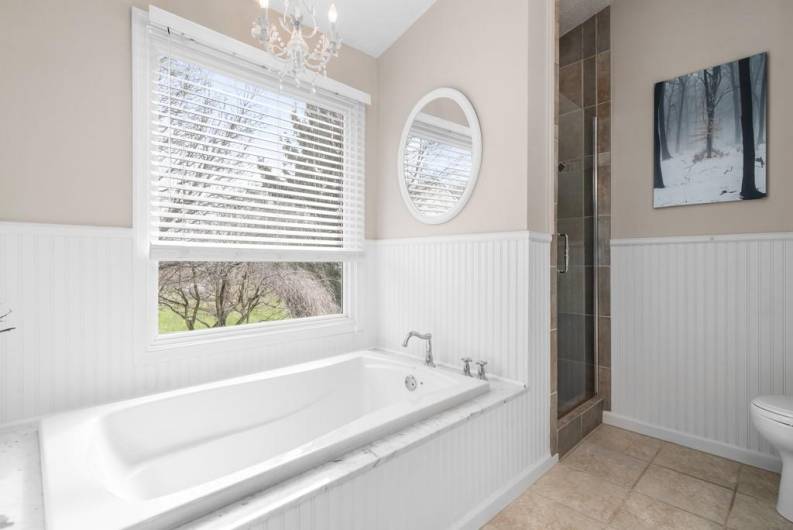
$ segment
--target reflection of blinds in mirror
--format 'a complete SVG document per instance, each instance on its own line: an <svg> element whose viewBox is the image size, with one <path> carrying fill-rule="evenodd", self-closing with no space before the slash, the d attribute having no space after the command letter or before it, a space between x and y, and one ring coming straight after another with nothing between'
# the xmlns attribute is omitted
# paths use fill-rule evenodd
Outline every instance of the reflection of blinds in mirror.
<svg viewBox="0 0 793 530"><path fill-rule="evenodd" d="M410 130L404 152L404 176L407 189L415 208L425 215L432 216L441 215L452 209L464 194L471 176L472 162L472 147L471 138L468 128L425 115L419 115Z"/></svg>

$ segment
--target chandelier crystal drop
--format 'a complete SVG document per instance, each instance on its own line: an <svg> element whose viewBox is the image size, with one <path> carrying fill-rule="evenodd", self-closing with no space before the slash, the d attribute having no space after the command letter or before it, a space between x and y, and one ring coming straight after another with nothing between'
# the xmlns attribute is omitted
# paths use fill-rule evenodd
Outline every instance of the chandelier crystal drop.
<svg viewBox="0 0 793 530"><path fill-rule="evenodd" d="M261 46L282 64L279 79L282 84L285 79L290 79L299 87L303 79L310 78L313 92L315 90L314 83L318 75L327 76L327 65L333 58L338 57L341 39L336 29L338 14L335 4L331 4L327 14L330 30L328 35L320 32L317 24L316 7L313 0L284 0L283 14L277 16L276 22L271 22L269 16L269 0L258 0L261 12L254 22L251 31L252 37L259 42Z"/></svg>

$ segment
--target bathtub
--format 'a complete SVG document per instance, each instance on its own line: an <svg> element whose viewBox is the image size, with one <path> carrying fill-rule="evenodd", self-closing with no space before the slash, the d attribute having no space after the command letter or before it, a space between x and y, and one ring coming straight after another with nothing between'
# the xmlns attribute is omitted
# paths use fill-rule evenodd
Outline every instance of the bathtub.
<svg viewBox="0 0 793 530"><path fill-rule="evenodd" d="M194 519L285 480L487 391L489 383L440 368L426 368L421 362L401 355L361 351L285 368L52 416L41 420L40 435L45 512L48 530L139 528L168 528Z"/></svg>

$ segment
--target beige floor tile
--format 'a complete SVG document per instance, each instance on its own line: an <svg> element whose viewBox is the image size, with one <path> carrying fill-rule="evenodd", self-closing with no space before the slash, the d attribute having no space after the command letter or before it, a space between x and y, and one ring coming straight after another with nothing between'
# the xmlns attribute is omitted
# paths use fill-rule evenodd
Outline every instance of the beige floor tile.
<svg viewBox="0 0 793 530"><path fill-rule="evenodd" d="M779 485L779 475L606 425L598 428L524 494L484 527L489 530L589 529L628 530L671 529L692 530L714 530L726 524L732 530L793 530L793 524L776 514L775 503Z"/></svg>
<svg viewBox="0 0 793 530"><path fill-rule="evenodd" d="M665 467L730 488L736 486L740 464L723 458L670 443L664 443L653 464Z"/></svg>
<svg viewBox="0 0 793 530"><path fill-rule="evenodd" d="M563 464L624 487L631 488L638 480L648 463L616 451L610 450L587 439L561 460Z"/></svg>
<svg viewBox="0 0 793 530"><path fill-rule="evenodd" d="M730 529L741 530L786 530L793 529L793 524L782 517L776 512L775 504L742 494L738 492L726 526Z"/></svg>
<svg viewBox="0 0 793 530"><path fill-rule="evenodd" d="M722 526L715 523L633 491L625 503L619 510L609 526L611 530L670 530L675 529L698 530L719 530Z"/></svg>
<svg viewBox="0 0 793 530"><path fill-rule="evenodd" d="M637 484L635 490L656 499L722 524L725 522L730 508L733 492L726 488L652 464L647 470Z"/></svg>
<svg viewBox="0 0 793 530"><path fill-rule="evenodd" d="M529 490L516 500L500 513L484 529L489 530L598 530L603 529L604 525L573 510L557 502L539 495Z"/></svg>
<svg viewBox="0 0 793 530"><path fill-rule="evenodd" d="M580 513L602 522L608 522L628 495L629 489L605 481L587 473L579 471L564 465L556 465L538 481L531 489L536 493L560 503Z"/></svg>
<svg viewBox="0 0 793 530"><path fill-rule="evenodd" d="M774 503L776 502L779 488L780 475L775 473L754 467L743 465L739 474L737 491L744 494Z"/></svg>
<svg viewBox="0 0 793 530"><path fill-rule="evenodd" d="M649 462L654 458L663 443L659 440L608 425L601 425L588 436L587 440L597 444L607 449L613 450L638 459Z"/></svg>

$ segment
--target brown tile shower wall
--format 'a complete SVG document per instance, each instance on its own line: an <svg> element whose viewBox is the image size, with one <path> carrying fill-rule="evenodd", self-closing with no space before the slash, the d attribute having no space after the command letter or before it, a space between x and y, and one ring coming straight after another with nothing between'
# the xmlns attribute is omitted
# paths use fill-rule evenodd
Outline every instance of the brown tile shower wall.
<svg viewBox="0 0 793 530"><path fill-rule="evenodd" d="M552 280L551 363L551 452L563 454L599 423L604 410L610 410L610 253L610 92L610 12L607 8L560 38L557 54L557 158L566 168L557 172L555 201L556 223L554 231L570 234L570 272L558 283ZM592 370L597 370L599 381L598 393L590 399L580 402L595 393L590 383L577 395L559 395L558 377L571 377L589 381L594 380ZM586 364L586 355L591 357L595 338L595 325L597 329L598 359L596 365ZM597 146L593 146L593 129L590 125L596 115L598 119ZM594 162L598 163L598 190L592 190ZM595 282L599 291L597 315L594 315ZM556 257L552 257L551 274L558 279ZM592 232L596 214L599 228L596 242ZM591 197L597 192L597 213L593 208ZM597 262L593 261L593 245L597 245ZM557 420L557 410L567 414Z"/></svg>

